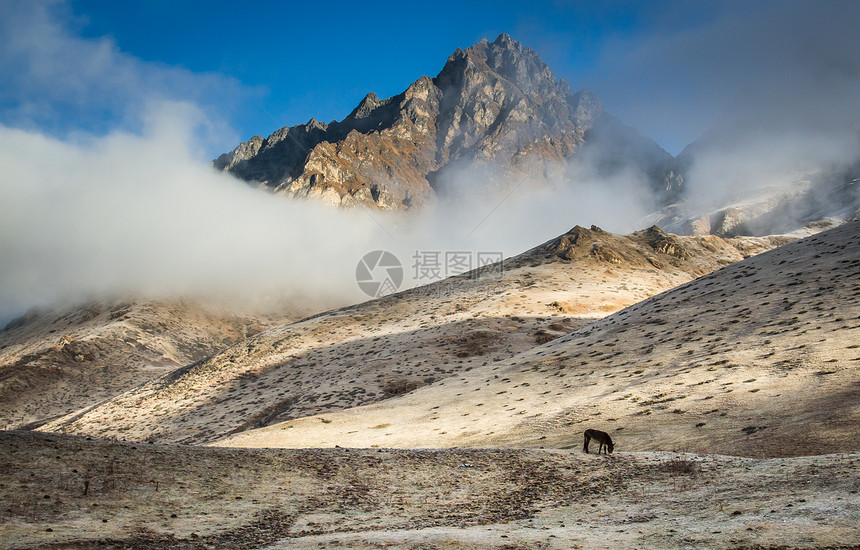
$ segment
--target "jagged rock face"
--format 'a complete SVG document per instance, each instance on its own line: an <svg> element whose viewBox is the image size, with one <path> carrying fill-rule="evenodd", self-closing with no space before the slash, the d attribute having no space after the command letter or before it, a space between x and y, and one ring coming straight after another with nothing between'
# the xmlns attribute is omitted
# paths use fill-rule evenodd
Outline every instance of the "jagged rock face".
<svg viewBox="0 0 860 550"><path fill-rule="evenodd" d="M324 124L312 119L306 124L280 129L267 138L256 136L214 161L215 167L286 196L319 198L340 206L363 204L385 209L401 209L419 205L435 194L456 193L447 177L452 171L478 165L493 166L492 177L511 180L524 175L536 180L547 179L563 170L564 163L580 150L591 132L623 137L624 144L606 164L634 157L635 163L645 159L642 172L655 173L672 158L656 145L606 114L598 98L586 91L573 93L565 82L556 78L535 52L502 33L492 44L485 40L465 50L455 51L435 79L423 76L401 94L382 100L371 92L343 121Z"/></svg>

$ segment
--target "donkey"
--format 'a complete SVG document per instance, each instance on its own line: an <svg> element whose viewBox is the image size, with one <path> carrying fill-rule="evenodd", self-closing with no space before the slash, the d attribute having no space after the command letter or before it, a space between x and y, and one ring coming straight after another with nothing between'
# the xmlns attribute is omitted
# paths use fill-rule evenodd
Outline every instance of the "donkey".
<svg viewBox="0 0 860 550"><path fill-rule="evenodd" d="M584 433L584 452L588 453L589 442L593 439L600 444L598 451L598 455L604 449L604 444L609 455L614 451L614 445L609 435L605 432L591 429L587 429Z"/></svg>

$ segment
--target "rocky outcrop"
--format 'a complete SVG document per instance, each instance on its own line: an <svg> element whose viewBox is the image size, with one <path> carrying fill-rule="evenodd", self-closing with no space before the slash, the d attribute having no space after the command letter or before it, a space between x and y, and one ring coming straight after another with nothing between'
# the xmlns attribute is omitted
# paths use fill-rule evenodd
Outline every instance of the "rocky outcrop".
<svg viewBox="0 0 860 550"><path fill-rule="evenodd" d="M312 119L306 124L280 129L267 138L256 136L214 161L214 166L281 195L322 199L335 205L348 206L362 204L384 209L402 209L419 205L435 194L457 194L457 171L479 167L490 168L479 172L487 184L500 185L526 177L538 184L563 181L567 162L590 143L602 169L609 171L633 164L654 181L656 191L663 185L665 167L672 158L655 144L607 114L597 97L586 91L573 92L565 81L557 79L536 52L503 34L490 44L486 39L467 49L454 51L437 77L422 76L399 95L380 100L374 93L368 94L344 120L325 124Z"/></svg>
<svg viewBox="0 0 860 550"><path fill-rule="evenodd" d="M654 225L645 230L636 234L657 252L671 256L683 260L689 256L688 252L683 243L675 236L664 232L658 227Z"/></svg>

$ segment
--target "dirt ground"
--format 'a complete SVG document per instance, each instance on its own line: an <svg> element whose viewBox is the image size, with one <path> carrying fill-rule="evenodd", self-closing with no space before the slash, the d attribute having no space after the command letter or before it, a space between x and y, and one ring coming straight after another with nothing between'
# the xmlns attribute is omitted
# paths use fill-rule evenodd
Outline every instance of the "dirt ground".
<svg viewBox="0 0 860 550"><path fill-rule="evenodd" d="M319 548L502 549L533 548L860 548L860 453L777 459L757 459L658 452L620 453L604 457L575 450L460 450L322 449L300 450L229 449L125 443L33 432L0 432L0 548L142 548L264 548L268 549Z"/></svg>

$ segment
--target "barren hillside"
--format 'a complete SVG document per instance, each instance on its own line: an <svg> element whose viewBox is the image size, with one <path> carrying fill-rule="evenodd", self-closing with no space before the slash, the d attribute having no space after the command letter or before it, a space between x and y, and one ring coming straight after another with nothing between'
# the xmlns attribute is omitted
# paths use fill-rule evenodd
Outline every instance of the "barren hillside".
<svg viewBox="0 0 860 550"><path fill-rule="evenodd" d="M105 301L51 311L34 311L10 323L0 335L0 427L16 427L36 425L83 407L91 406L182 366L211 355L276 323L280 325L296 319L286 312L273 316L240 314L196 300Z"/></svg>
<svg viewBox="0 0 860 550"><path fill-rule="evenodd" d="M724 240L716 237L678 238L654 228L628 236L613 235L596 228L575 228L561 237L496 266L381 299L330 312L261 333L209 359L172 372L90 410L82 410L42 427L46 430L138 440L205 443L227 435L289 419L379 402L422 386L467 374L573 331L605 315L783 241L777 238Z"/></svg>
<svg viewBox="0 0 860 550"><path fill-rule="evenodd" d="M742 261L635 305L565 337L506 360L484 365L383 403L286 422L222 440L218 445L257 447L521 447L576 448L582 445L582 430L592 427L611 432L620 451L668 450L773 457L808 455L857 450L860 433L860 223L853 222Z"/></svg>

